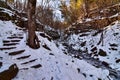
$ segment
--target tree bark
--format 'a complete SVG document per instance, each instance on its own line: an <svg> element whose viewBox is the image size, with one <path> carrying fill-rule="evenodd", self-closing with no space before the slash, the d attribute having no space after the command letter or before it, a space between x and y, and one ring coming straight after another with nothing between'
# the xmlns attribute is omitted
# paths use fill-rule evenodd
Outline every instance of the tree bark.
<svg viewBox="0 0 120 80"><path fill-rule="evenodd" d="M34 48L32 49L36 49L40 47L39 40L35 32L36 30L35 17L36 4L36 0L28 0L28 13L27 11L28 19L28 43L29 47Z"/></svg>

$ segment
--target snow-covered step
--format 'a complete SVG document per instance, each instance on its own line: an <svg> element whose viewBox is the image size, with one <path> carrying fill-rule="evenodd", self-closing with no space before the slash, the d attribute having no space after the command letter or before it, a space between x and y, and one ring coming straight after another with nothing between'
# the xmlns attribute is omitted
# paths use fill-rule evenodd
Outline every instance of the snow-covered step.
<svg viewBox="0 0 120 80"><path fill-rule="evenodd" d="M26 58L28 59L24 59L22 60L16 61L17 66L18 64L19 69L24 70L28 70L30 68L35 68L36 69L41 67L43 66L39 63L41 62L38 62L38 59L34 59Z"/></svg>
<svg viewBox="0 0 120 80"><path fill-rule="evenodd" d="M11 37L7 37L7 39L23 39L23 37L20 37L15 36Z"/></svg>
<svg viewBox="0 0 120 80"><path fill-rule="evenodd" d="M42 66L38 60L34 60L36 61L32 62L22 65L19 66L22 68L26 68L24 69L29 68L27 69L32 68L37 69L42 67Z"/></svg>
<svg viewBox="0 0 120 80"><path fill-rule="evenodd" d="M35 62L37 59L33 59L22 63L20 64L23 65Z"/></svg>
<svg viewBox="0 0 120 80"><path fill-rule="evenodd" d="M12 41L8 40L3 40L3 43L10 43Z"/></svg>
<svg viewBox="0 0 120 80"><path fill-rule="evenodd" d="M2 45L5 46L15 46L20 43L6 43Z"/></svg>
<svg viewBox="0 0 120 80"><path fill-rule="evenodd" d="M11 42L20 42L20 40L11 40Z"/></svg>
<svg viewBox="0 0 120 80"><path fill-rule="evenodd" d="M14 40L6 39L8 40L3 40L4 45L5 44L9 43L13 43L20 42L20 40Z"/></svg>
<svg viewBox="0 0 120 80"><path fill-rule="evenodd" d="M31 66L31 68L35 68L36 69L42 67L42 65L41 64L38 64Z"/></svg>
<svg viewBox="0 0 120 80"><path fill-rule="evenodd" d="M15 59L20 60L21 60L29 58L31 55L26 55L28 56L22 56Z"/></svg>
<svg viewBox="0 0 120 80"><path fill-rule="evenodd" d="M38 63L33 63L29 64L23 65L18 65L19 69L22 70L27 70L31 68L34 69L38 69L42 67L42 65Z"/></svg>
<svg viewBox="0 0 120 80"><path fill-rule="evenodd" d="M12 56L18 55L23 53L25 50L20 50L18 51L10 52L9 55Z"/></svg>
<svg viewBox="0 0 120 80"><path fill-rule="evenodd" d="M21 68L18 70L28 70L30 68Z"/></svg>
<svg viewBox="0 0 120 80"><path fill-rule="evenodd" d="M8 50L15 49L17 47L1 47L0 50Z"/></svg>

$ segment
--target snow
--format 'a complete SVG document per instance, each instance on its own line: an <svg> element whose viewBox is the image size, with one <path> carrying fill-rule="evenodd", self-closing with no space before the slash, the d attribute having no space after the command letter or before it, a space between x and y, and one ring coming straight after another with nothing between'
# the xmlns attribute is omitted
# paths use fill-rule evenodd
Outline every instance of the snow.
<svg viewBox="0 0 120 80"><path fill-rule="evenodd" d="M86 22L91 21L93 20L91 18L87 18L86 21Z"/></svg>
<svg viewBox="0 0 120 80"><path fill-rule="evenodd" d="M62 15L62 14L60 10L53 10L53 15L54 13L53 17L55 21L63 21L65 20L61 17Z"/></svg>
<svg viewBox="0 0 120 80"><path fill-rule="evenodd" d="M98 80L98 78L104 80L108 80L109 72L108 70L104 70L100 68L97 68L86 62L87 61L77 59L67 55L63 53L62 49L65 48L61 45L60 47L57 47L54 41L50 41L46 38L43 37L39 35L40 33L41 32L36 32L40 40L40 48L35 50L30 48L26 45L26 33L23 31L18 29L21 29L19 28L10 21L0 21L0 28L1 32L0 33L0 44L3 44L3 42L1 41L5 40L12 35L22 36L25 38L21 39L21 40L18 45L14 45L18 48L14 49L5 51L6 50L0 51L0 56L4 58L1 60L0 61L3 62L3 66L0 68L0 72L1 71L5 70L8 66L14 63L16 63L19 68L20 69L18 75L12 80ZM26 51L21 54L13 56L11 56L7 53L14 51L21 50L23 49ZM22 56L27 56L25 55L31 55L29 58L21 60L20 60L15 59ZM35 69L30 67L37 64L41 64L42 66L42 67ZM32 59L37 59L36 61L26 64L22 65L20 64L30 60L34 60ZM43 45L45 44L52 50L48 50L46 49L41 45ZM24 70L24 68L29 68L26 70ZM0 47L3 47L3 45L0 45ZM50 55L51 54L53 55Z"/></svg>
<svg viewBox="0 0 120 80"><path fill-rule="evenodd" d="M76 34L71 34L71 35L68 39L69 46L70 44L74 49L78 50L82 50L82 51L86 50L87 47L88 53L88 54L92 54L93 56L91 57L98 58L99 58L100 61L104 61L108 63L112 68L116 70L120 70L120 63L116 63L116 60L119 59L120 59L120 41L119 43L120 37L120 23L119 21L115 21L117 22L114 22L110 25L103 29L104 30L103 33L103 46L102 43L98 44L100 40L102 33L103 32L98 33L97 35L93 36L97 31L95 30L90 31L82 33ZM95 46L97 49L97 53L96 53L97 55L100 49L104 50L107 54L107 56L102 56L98 55L98 57L93 55L95 54L91 51ZM85 42L86 42L85 46L81 46L81 43ZM114 46L110 46L111 44L116 45ZM86 36L81 36L84 35ZM114 49L116 50L113 50Z"/></svg>
<svg viewBox="0 0 120 80"><path fill-rule="evenodd" d="M120 14L118 13L114 15L109 18L111 18L116 17Z"/></svg>

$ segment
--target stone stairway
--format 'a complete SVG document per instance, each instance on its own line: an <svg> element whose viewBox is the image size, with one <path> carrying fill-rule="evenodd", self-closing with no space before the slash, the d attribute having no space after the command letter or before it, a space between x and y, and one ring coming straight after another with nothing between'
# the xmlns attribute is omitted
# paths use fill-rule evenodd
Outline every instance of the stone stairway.
<svg viewBox="0 0 120 80"><path fill-rule="evenodd" d="M12 35L8 37L4 40L3 41L3 45L4 46L0 47L0 53L4 52L8 54L9 57L11 57L12 61L15 62L20 70L22 69L23 70L29 70L27 69L32 68L36 69L42 67L41 63L40 65L38 59L34 57L31 57L33 56L29 53L25 53L25 49L20 49L16 47L20 44L20 41L24 38L23 35L24 34L17 34L17 37L16 35Z"/></svg>

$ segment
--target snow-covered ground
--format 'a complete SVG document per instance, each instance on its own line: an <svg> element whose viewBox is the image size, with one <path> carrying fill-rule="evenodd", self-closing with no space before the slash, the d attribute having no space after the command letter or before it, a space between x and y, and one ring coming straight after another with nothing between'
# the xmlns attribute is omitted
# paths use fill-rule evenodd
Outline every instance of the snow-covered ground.
<svg viewBox="0 0 120 80"><path fill-rule="evenodd" d="M10 21L0 21L0 48L5 47L16 47L16 48L8 50L0 50L0 58L1 56L0 62L4 63L2 64L4 65L0 68L0 72L1 72L8 68L11 64L16 63L19 68L19 72L15 78L12 80L109 80L110 76L109 75L109 71L104 69L104 70L100 68L97 68L88 63L83 60L80 60L67 55L63 53L62 48L63 50L63 46L59 46L58 48L54 42L55 41L50 41L45 37L40 36L40 33L42 32L37 32L40 42L40 48L36 50L34 50L30 48L26 45L26 34L23 30L19 28ZM18 37L23 37L22 39L18 39L21 40L17 43L20 43L15 45L9 46L4 46L3 43L4 45L3 41L8 40L16 40L17 38ZM23 53L15 55L10 55L11 52L17 51L20 50L25 50ZM28 57L23 59L19 59L20 57L24 57L22 56L30 56ZM36 65L40 65L39 66L38 68L34 68L32 67ZM8 38L10 37L16 37L14 38ZM49 48L44 47L45 45Z"/></svg>
<svg viewBox="0 0 120 80"><path fill-rule="evenodd" d="M103 29L103 31L99 31L93 30L90 31L77 34L72 34L68 39L69 46L70 44L74 49L82 51L87 51L88 54L91 54L91 57L97 58L101 61L103 61L107 62L110 66L111 67L116 70L119 70L120 72L120 60L119 62L120 58L120 22L118 21L115 22ZM100 50L102 50L106 53L103 53L103 55L101 55Z"/></svg>

